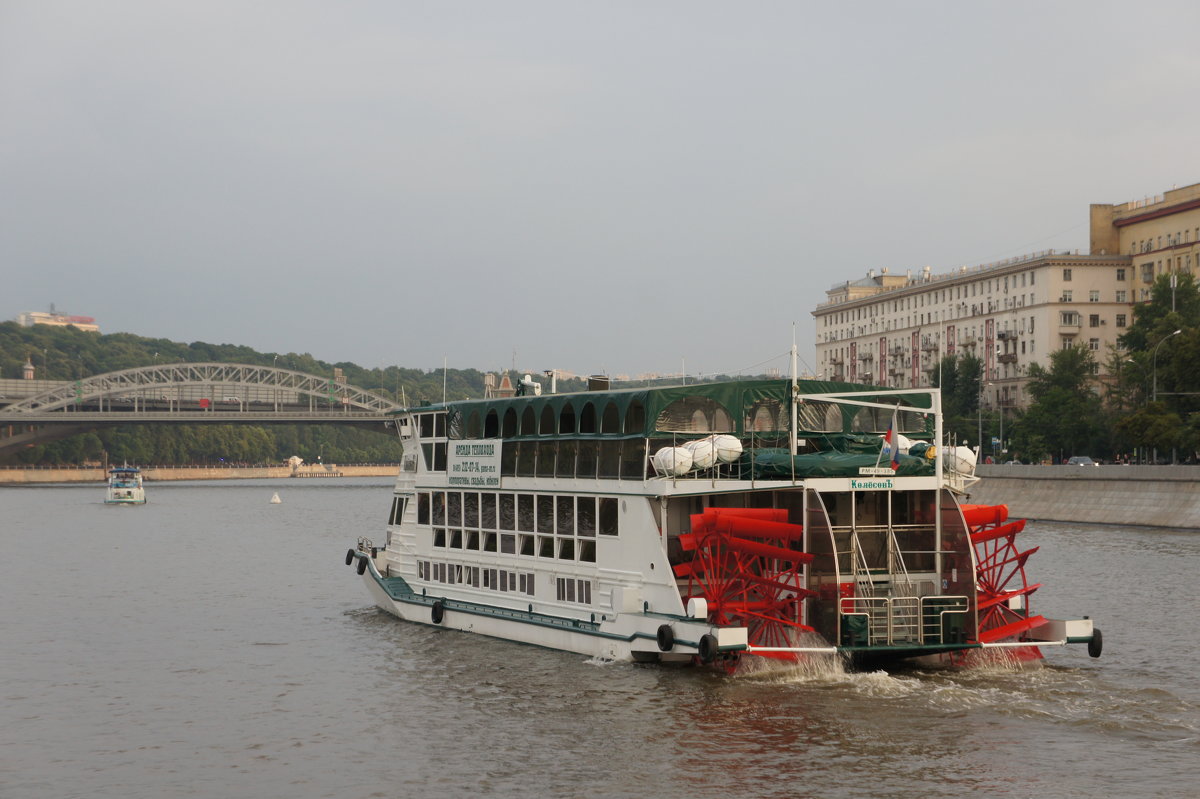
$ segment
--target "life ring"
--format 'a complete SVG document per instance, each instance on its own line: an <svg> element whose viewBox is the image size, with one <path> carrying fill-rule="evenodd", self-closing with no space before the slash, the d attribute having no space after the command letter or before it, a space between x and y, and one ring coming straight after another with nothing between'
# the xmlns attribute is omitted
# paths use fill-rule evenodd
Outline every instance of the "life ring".
<svg viewBox="0 0 1200 799"><path fill-rule="evenodd" d="M1103 648L1103 637L1100 629L1094 627L1092 637L1088 644L1088 653L1091 658L1098 658L1101 656Z"/></svg>
<svg viewBox="0 0 1200 799"><path fill-rule="evenodd" d="M668 624L663 624L657 630L657 644L660 651L664 652L668 652L672 650L674 645L674 633L672 628Z"/></svg>
<svg viewBox="0 0 1200 799"><path fill-rule="evenodd" d="M707 664L712 662L716 657L718 649L717 639L712 634L705 634L699 639L698 650L701 662Z"/></svg>
<svg viewBox="0 0 1200 799"><path fill-rule="evenodd" d="M436 600L431 607L431 619L434 624L441 624L444 617L444 603L440 600Z"/></svg>
<svg viewBox="0 0 1200 799"><path fill-rule="evenodd" d="M359 562L357 566L357 573L362 576L365 572L367 567L367 561L365 557L359 559Z"/></svg>
<svg viewBox="0 0 1200 799"><path fill-rule="evenodd" d="M351 565L354 559L355 555L355 549L348 549L346 555L345 562L347 566Z"/></svg>

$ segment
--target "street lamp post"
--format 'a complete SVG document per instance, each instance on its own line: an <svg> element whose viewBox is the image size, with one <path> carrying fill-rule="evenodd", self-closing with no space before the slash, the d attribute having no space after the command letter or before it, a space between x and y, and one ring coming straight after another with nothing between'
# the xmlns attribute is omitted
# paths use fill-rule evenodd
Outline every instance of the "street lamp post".
<svg viewBox="0 0 1200 799"><path fill-rule="evenodd" d="M1157 402L1157 376L1156 361L1158 349L1170 338L1181 333L1181 329L1178 329L1163 337L1155 346L1152 353L1152 402ZM1157 466L1157 448L1154 446L1152 463Z"/></svg>
<svg viewBox="0 0 1200 799"><path fill-rule="evenodd" d="M1181 333L1181 329L1177 329L1160 340L1154 347L1152 357L1152 372L1153 376L1152 389L1152 401L1157 402L1157 382L1156 361L1158 349L1170 338Z"/></svg>

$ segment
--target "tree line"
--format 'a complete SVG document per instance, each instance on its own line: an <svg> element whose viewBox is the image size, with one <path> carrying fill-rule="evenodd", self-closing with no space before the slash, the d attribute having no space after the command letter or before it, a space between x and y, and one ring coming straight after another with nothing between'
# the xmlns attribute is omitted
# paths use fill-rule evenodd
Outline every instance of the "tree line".
<svg viewBox="0 0 1200 799"><path fill-rule="evenodd" d="M1053 352L1048 368L1032 363L1027 370L1029 403L1025 409L991 407L981 402L984 390L982 360L972 355L944 356L930 375L932 385L941 387L945 430L952 441L982 444L981 457L1037 463L1082 454L1105 459L1196 460L1200 449L1200 289L1190 273L1158 276L1148 301L1134 305L1131 324L1111 351L1099 354L1077 344ZM423 370L396 366L369 369L350 362L327 363L305 353L261 353L247 346L194 342L189 344L125 333L102 335L71 327L29 326L0 322L0 377L19 378L27 360L33 363L40 379L71 380L117 370L177 362L217 362L272 366L331 377L340 368L347 382L407 405L484 396L484 373L474 369ZM293 455L330 462L394 462L400 458L400 445L393 435L328 425L203 425L181 426L131 425L101 430L27 448L8 458L9 463L56 464L106 460L135 463L278 462ZM560 392L584 390L584 379L559 378ZM1105 378L1101 379L1099 356L1105 358ZM522 375L508 373L515 385Z"/></svg>
<svg viewBox="0 0 1200 799"><path fill-rule="evenodd" d="M409 405L483 396L484 373L473 369L421 370L396 366L369 369L350 362L327 363L306 353L263 353L246 346L200 342L184 343L126 333L100 334L71 327L45 326L23 327L14 322L0 323L0 377L20 378L27 360L34 365L37 379L71 380L119 370L178 362L213 362L271 366L331 377L339 367L348 383ZM3 459L8 464L60 464L104 461L146 464L237 463L275 463L297 455L308 461L350 463L399 461L402 451L394 433L333 425L203 425L128 425L111 427L29 447Z"/></svg>

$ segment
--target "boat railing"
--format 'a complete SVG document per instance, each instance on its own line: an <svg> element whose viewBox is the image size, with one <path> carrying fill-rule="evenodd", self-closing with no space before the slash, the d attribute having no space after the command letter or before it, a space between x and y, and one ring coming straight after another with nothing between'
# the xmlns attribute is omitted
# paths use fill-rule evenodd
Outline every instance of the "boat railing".
<svg viewBox="0 0 1200 799"><path fill-rule="evenodd" d="M889 646L912 644L950 644L963 642L966 616L969 609L968 597L956 595L876 597L868 596L847 597L840 600L840 614L842 618L842 645Z"/></svg>

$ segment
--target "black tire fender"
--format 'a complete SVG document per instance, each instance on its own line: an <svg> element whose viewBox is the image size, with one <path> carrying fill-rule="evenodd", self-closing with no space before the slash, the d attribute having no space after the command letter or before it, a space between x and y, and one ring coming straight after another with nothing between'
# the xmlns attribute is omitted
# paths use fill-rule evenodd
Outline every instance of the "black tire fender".
<svg viewBox="0 0 1200 799"><path fill-rule="evenodd" d="M1101 656L1103 648L1103 636L1100 628L1094 628L1092 638L1088 643L1088 653L1091 658L1098 658Z"/></svg>
<svg viewBox="0 0 1200 799"><path fill-rule="evenodd" d="M672 650L674 645L675 639L673 629L667 624L663 624L657 630L656 638L659 650L663 652L668 652Z"/></svg>
<svg viewBox="0 0 1200 799"><path fill-rule="evenodd" d="M355 555L355 549L348 549L346 555L345 562L347 566L351 565L354 559Z"/></svg>
<svg viewBox="0 0 1200 799"><path fill-rule="evenodd" d="M431 607L431 619L434 624L441 624L444 618L445 609L442 600L436 600Z"/></svg>
<svg viewBox="0 0 1200 799"><path fill-rule="evenodd" d="M362 576L365 572L367 567L367 561L365 557L364 558L360 558L357 567L357 573Z"/></svg>
<svg viewBox="0 0 1200 799"><path fill-rule="evenodd" d="M713 662L717 656L718 650L718 643L716 638L710 634L705 634L700 639L698 646L699 655L701 662L707 664Z"/></svg>

